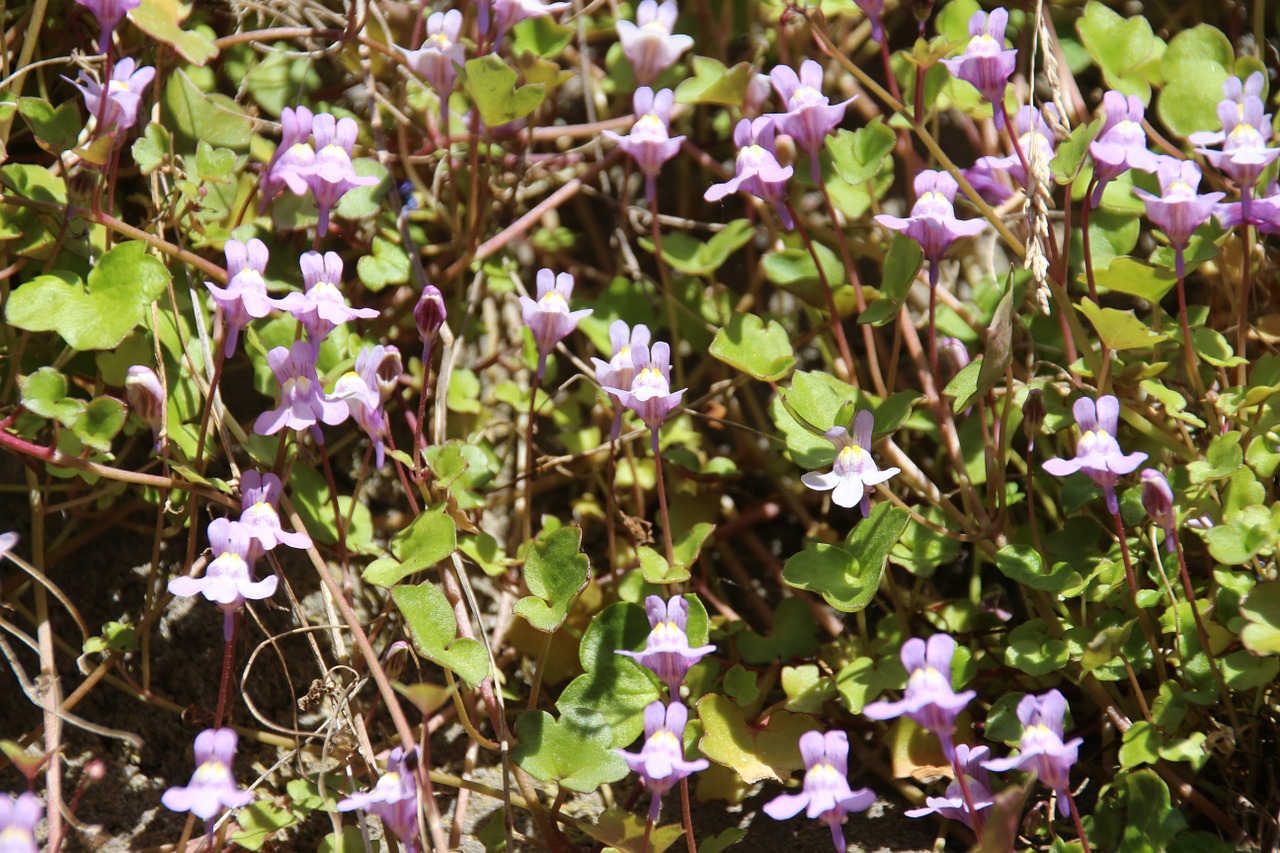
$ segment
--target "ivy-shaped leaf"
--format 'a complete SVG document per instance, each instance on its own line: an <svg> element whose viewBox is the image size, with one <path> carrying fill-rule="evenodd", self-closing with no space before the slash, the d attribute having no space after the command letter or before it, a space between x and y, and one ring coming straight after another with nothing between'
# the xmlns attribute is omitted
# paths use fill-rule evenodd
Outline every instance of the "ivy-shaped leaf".
<svg viewBox="0 0 1280 853"><path fill-rule="evenodd" d="M752 314L734 313L728 326L718 330L710 348L711 355L759 380L766 381L776 381L785 377L795 365L796 360L789 335L782 325L771 319L767 325L757 316Z"/></svg>
<svg viewBox="0 0 1280 853"><path fill-rule="evenodd" d="M784 567L784 580L793 587L819 593L834 607L844 612L855 612L866 607L875 596L891 550L903 533L910 517L906 510L887 503L880 503L873 508L869 516L854 527L843 546L812 544L788 560Z"/></svg>
<svg viewBox="0 0 1280 853"><path fill-rule="evenodd" d="M525 619L532 627L545 633L555 632L562 625L571 606L588 583L590 576L589 558L581 552L582 529L573 525L559 529L542 539L534 541L528 551L523 576L532 595L520 599L514 606L514 612Z"/></svg>
<svg viewBox="0 0 1280 853"><path fill-rule="evenodd" d="M798 747L799 736L817 728L817 721L811 716L781 710L773 712L763 725L748 721L744 710L727 697L711 693L697 702L697 713L705 732L698 745L706 757L735 771L749 784L765 780L782 782L794 771L805 766Z"/></svg>
<svg viewBox="0 0 1280 853"><path fill-rule="evenodd" d="M546 93L546 85L536 84L516 87L517 74L495 53L469 60L464 64L463 85L476 106L485 125L491 128L510 123L529 115L541 105Z"/></svg>
<svg viewBox="0 0 1280 853"><path fill-rule="evenodd" d="M406 585L397 586L392 589L392 596L401 612L410 631L415 648L420 655L456 673L474 689L480 685L489 672L488 654L483 644L472 638L458 638L456 621L452 607L442 591L433 583L425 582L416 586Z"/></svg>
<svg viewBox="0 0 1280 853"><path fill-rule="evenodd" d="M362 577L366 582L380 586L390 587L409 575L432 567L449 556L457 548L456 523L442 510L433 510L421 514L406 528L393 537L390 548L395 559L385 558L375 561L364 570Z"/></svg>
<svg viewBox="0 0 1280 853"><path fill-rule="evenodd" d="M382 236L374 236L372 244L372 253L359 258L357 269L361 281L370 291L377 292L389 285L407 284L410 265L409 258L399 244Z"/></svg>
<svg viewBox="0 0 1280 853"><path fill-rule="evenodd" d="M620 781L630 772L627 764L611 747L611 734L604 716L598 712L577 708L563 714L559 722L543 710L523 712L517 720L516 731L519 741L511 754L512 761L541 782L556 782L565 788L583 793L592 793L604 784Z"/></svg>

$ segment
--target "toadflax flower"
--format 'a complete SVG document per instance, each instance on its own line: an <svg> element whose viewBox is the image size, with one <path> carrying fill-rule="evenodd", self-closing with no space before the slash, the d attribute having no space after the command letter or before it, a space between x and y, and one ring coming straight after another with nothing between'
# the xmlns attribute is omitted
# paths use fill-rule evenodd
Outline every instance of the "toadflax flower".
<svg viewBox="0 0 1280 853"><path fill-rule="evenodd" d="M980 11L974 13L969 20L968 28L970 39L963 54L957 58L941 60L955 78L968 82L993 106L993 117L997 130L1003 130L1005 122L1004 96L1010 77L1016 68L1017 50L1004 48L1004 40L1009 14L1004 8L996 8L990 14Z"/></svg>
<svg viewBox="0 0 1280 853"><path fill-rule="evenodd" d="M481 36L487 36L492 30L494 44L500 42L511 27L524 20L531 18L552 15L570 7L570 2L553 2L548 4L540 0L479 0L478 28Z"/></svg>
<svg viewBox="0 0 1280 853"><path fill-rule="evenodd" d="M615 653L629 657L656 673L661 681L668 687L673 698L679 696L679 687L689 670L703 657L717 648L712 644L694 648L690 646L687 631L689 607L686 598L676 595L665 601L657 594L646 598L646 610L652 630L647 639L645 648L639 652L619 650Z"/></svg>
<svg viewBox="0 0 1280 853"><path fill-rule="evenodd" d="M283 487L278 476L272 472L262 474L255 469L247 469L241 475L240 484L242 513L238 521L251 540L251 546L245 562L253 566L263 553L274 550L278 545L283 544L296 549L307 549L312 543L309 535L303 531L289 532L283 529L278 512L278 506Z"/></svg>
<svg viewBox="0 0 1280 853"><path fill-rule="evenodd" d="M1145 452L1136 452L1126 455L1121 450L1116 438L1120 405L1114 395L1104 395L1095 402L1087 398L1079 398L1073 406L1073 413L1081 433L1074 459L1050 459L1043 464L1044 470L1055 476L1067 476L1081 470L1105 493L1109 512L1113 515L1119 514L1119 507L1115 487L1120 476L1131 473L1148 458Z"/></svg>
<svg viewBox="0 0 1280 853"><path fill-rule="evenodd" d="M524 296L520 297L523 320L531 331L539 354L537 376L540 381L544 375L546 359L558 343L574 331L581 319L591 314L591 309L569 312L568 302L574 286L574 277L568 273L555 274L549 268L543 268L536 274L537 300Z"/></svg>
<svg viewBox="0 0 1280 853"><path fill-rule="evenodd" d="M1143 506L1151 520L1161 527L1165 534L1165 549L1172 554L1176 550L1177 523L1173 492L1165 476L1160 472L1151 468L1145 468L1141 473Z"/></svg>
<svg viewBox="0 0 1280 853"><path fill-rule="evenodd" d="M774 141L775 125L770 117L762 116L753 120L743 118L735 128L733 140L738 149L735 164L735 176L724 183L713 185L704 192L704 199L709 202L716 202L737 191L749 193L773 205L784 228L791 229L795 225L787 208L787 183L793 175L793 167L779 165Z"/></svg>
<svg viewBox="0 0 1280 853"><path fill-rule="evenodd" d="M267 360L281 388L279 408L260 413L254 424L254 431L261 435L271 435L286 427L297 430L310 429L316 444L323 444L323 435L317 422L335 426L346 420L349 414L347 406L343 402L333 399L324 393L316 373L317 346L307 341L295 341L289 349L277 347L268 352Z"/></svg>
<svg viewBox="0 0 1280 853"><path fill-rule="evenodd" d="M248 599L261 600L273 596L278 584L278 578L273 575L255 583L252 579L252 564L250 560L254 546L249 529L243 524L220 517L209 524L207 531L214 558L207 566L204 576L198 578L186 576L177 577L168 582L168 591L175 596L190 597L199 594L218 605L225 612L224 633L229 640L232 628L232 617Z"/></svg>
<svg viewBox="0 0 1280 853"><path fill-rule="evenodd" d="M623 53L631 64L635 83L647 86L662 72L676 63L681 55L695 45L693 38L687 35L673 34L678 12L676 0L666 0L660 4L654 0L641 0L636 10L636 23L624 20L617 21L616 29Z"/></svg>
<svg viewBox="0 0 1280 853"><path fill-rule="evenodd" d="M122 131L129 129L136 123L142 94L155 77L155 68L148 66L139 67L131 56L118 60L112 69L110 80L106 84L106 102L103 104L103 85L81 70L74 84L81 90L88 112L99 120L99 132L105 133L114 129Z"/></svg>
<svg viewBox="0 0 1280 853"><path fill-rule="evenodd" d="M307 191L305 175L315 162L315 152L310 142L315 115L306 107L300 106L296 108L284 107L281 118L282 136L263 175L258 213L264 213L271 201L287 187L296 195L304 195Z"/></svg>
<svg viewBox="0 0 1280 853"><path fill-rule="evenodd" d="M860 506L864 517L870 513L869 489L900 473L900 468L892 467L880 470L869 452L875 419L870 410L863 410L856 415L854 421L854 434L851 439L845 427L833 427L825 434L837 451L832 470L826 473L806 472L801 479L805 486L816 491L831 491L834 504L847 508Z"/></svg>
<svg viewBox="0 0 1280 853"><path fill-rule="evenodd" d="M338 121L329 112L315 115L313 126L315 160L305 174L305 180L312 193L319 211L318 231L322 237L328 233L330 211L350 189L377 184L380 180L374 176L362 177L357 175L351 158L359 128L353 118L345 117Z"/></svg>
<svg viewBox="0 0 1280 853"><path fill-rule="evenodd" d="M626 322L619 319L611 324L609 330L612 354L608 362L592 357L596 381L604 388L630 389L637 371L635 359L637 348L647 348L650 341L650 330L643 324L638 324L633 328L628 328ZM607 392L616 408L610 439L616 441L619 436L624 405L617 393Z"/></svg>
<svg viewBox="0 0 1280 853"><path fill-rule="evenodd" d="M634 160L646 179L646 195L652 207L656 199L656 179L663 165L678 154L684 136L670 137L669 132L670 113L673 102L673 92L667 88L655 93L647 87L640 87L633 96L633 109L636 119L628 136L623 136L608 130L603 131L604 135L613 141Z"/></svg>
<svg viewBox="0 0 1280 853"><path fill-rule="evenodd" d="M447 108L447 103L457 78L457 67L464 65L466 60L466 47L458 41L464 17L458 9L451 9L446 12L437 11L428 16L426 23L426 37L421 47L415 51L405 51L405 57L410 67L424 79L442 102L442 108Z"/></svg>
<svg viewBox="0 0 1280 853"><path fill-rule="evenodd" d="M225 329L223 355L230 358L235 352L241 330L248 325L250 319L266 317L274 307L268 295L263 275L269 257L267 247L259 240L254 238L245 243L230 239L226 241L225 251L229 281L224 289L206 280L205 285L211 294L214 302L222 312Z"/></svg>
<svg viewBox="0 0 1280 853"><path fill-rule="evenodd" d="M688 715L686 707L676 700L667 705L659 700L647 705L644 714L645 743L639 752L634 753L619 749L615 751L627 762L631 770L641 776L652 797L649 820L656 823L660 810L661 797L681 780L696 772L706 769L710 764L705 758L688 761L684 758L684 736Z"/></svg>
<svg viewBox="0 0 1280 853"><path fill-rule="evenodd" d="M871 39L879 44L884 42L883 18L884 14L884 0L853 0L857 6L867 18L871 26Z"/></svg>
<svg viewBox="0 0 1280 853"><path fill-rule="evenodd" d="M870 719L886 720L905 715L939 738L945 756L954 763L956 755L953 734L955 719L976 695L976 691L968 690L957 694L952 687L951 666L957 643L948 634L939 633L930 637L927 643L919 638L911 638L904 643L900 652L902 664L909 675L903 699L892 702L883 700L867 704L862 713Z"/></svg>
<svg viewBox="0 0 1280 853"><path fill-rule="evenodd" d="M364 793L358 793L338 801L337 809L343 812L362 810L381 819L389 830L413 853L418 850L418 788L415 774L417 763L416 749L407 752L398 746L391 751L386 764L386 772L381 776L373 789Z"/></svg>
<svg viewBox="0 0 1280 853"><path fill-rule="evenodd" d="M273 301L275 306L288 312L303 325L311 342L318 345L338 326L357 318L372 319L380 316L376 309L357 309L349 307L340 289L343 273L343 260L334 251L323 254L313 251L302 255L300 262L305 288L305 292L293 292Z"/></svg>
<svg viewBox="0 0 1280 853"><path fill-rule="evenodd" d="M187 786L175 786L166 790L161 799L166 808L176 812L189 812L207 821L217 816L225 808L238 808L249 804L253 799L252 793L237 788L231 767L238 744L238 736L232 728L206 729L196 736L193 749L197 767Z"/></svg>
<svg viewBox="0 0 1280 853"><path fill-rule="evenodd" d="M1063 743L1064 718L1067 704L1062 694L1055 688L1039 698L1028 694L1018 703L1017 714L1024 727L1018 756L987 761L984 766L989 770L999 772L1016 769L1034 772L1039 780L1058 794L1060 814L1068 815L1070 792L1068 786L1070 769L1077 759L1081 737Z"/></svg>
<svg viewBox="0 0 1280 853"><path fill-rule="evenodd" d="M971 747L965 743L956 746L956 763L967 778L967 785L975 810L979 812L992 806L994 802L989 775L984 763L990 758L990 749L985 746ZM975 826L975 818L970 812L965 801L963 787L958 779L952 779L943 797L930 796L926 798L926 806L905 811L906 816L915 818L933 814L963 822L973 830Z"/></svg>
<svg viewBox="0 0 1280 853"><path fill-rule="evenodd" d="M0 850L4 853L36 853L39 849L35 835L36 828L43 815L43 808L37 796L30 792L25 792L12 799L7 795L0 796Z"/></svg>
<svg viewBox="0 0 1280 853"><path fill-rule="evenodd" d="M381 345L364 348L357 357L354 370L346 373L336 381L331 398L344 401L352 418L369 437L374 446L376 467L381 468L385 460L385 441L389 433L389 425L383 410L378 371L385 358L385 350Z"/></svg>
<svg viewBox="0 0 1280 853"><path fill-rule="evenodd" d="M665 342L656 342L651 348L633 343L632 350L633 368L636 372L628 388L605 386L604 390L617 398L622 404L636 413L651 431L653 443L656 451L658 430L674 409L678 407L687 388L672 392L670 386L670 346Z"/></svg>
<svg viewBox="0 0 1280 853"><path fill-rule="evenodd" d="M100 35L98 49L99 54L107 54L110 48L112 34L120 22L128 13L141 5L142 0L75 0L78 4L88 9L96 18L100 27Z"/></svg>
<svg viewBox="0 0 1280 853"><path fill-rule="evenodd" d="M1180 278L1185 275L1185 262L1183 252L1195 230L1213 214L1216 203L1226 196L1223 192L1199 194L1198 189L1202 175L1200 169L1193 161L1161 156L1157 170L1161 192L1158 196L1137 188L1132 192L1145 202L1148 218L1165 233L1176 252L1177 271Z"/></svg>
<svg viewBox="0 0 1280 853"><path fill-rule="evenodd" d="M823 67L815 60L804 60L798 74L788 66L780 65L773 68L770 73L771 82L786 106L787 112L770 115L778 132L786 134L810 156L812 180L821 181L820 153L826 138L843 120L847 106L854 98L832 105L827 97L822 95Z"/></svg>
<svg viewBox="0 0 1280 853"><path fill-rule="evenodd" d="M160 448L165 427L164 419L166 398L164 389L156 373L150 368L144 365L132 365L127 372L125 386L126 396L130 409L142 419L152 430L157 451Z"/></svg>
<svg viewBox="0 0 1280 853"><path fill-rule="evenodd" d="M787 820L804 810L809 818L820 820L828 825L837 851L844 853L846 846L842 825L847 814L864 811L876 801L876 794L869 787L851 791L847 778L847 761L849 746L846 733L842 731L823 732L811 731L801 736L799 744L806 770L802 793L780 795L764 805L763 810L771 817L778 820Z"/></svg>
<svg viewBox="0 0 1280 853"><path fill-rule="evenodd" d="M1087 203L1093 208L1099 204L1106 186L1112 180L1132 168L1147 172L1156 172L1159 162L1146 146L1146 133L1142 126L1145 110L1140 98L1133 95L1127 97L1120 92L1113 90L1105 92L1103 102L1105 113L1104 123L1098 138L1090 143L1089 150L1094 162L1093 180L1097 187Z"/></svg>
<svg viewBox="0 0 1280 853"><path fill-rule="evenodd" d="M917 241L930 265L930 285L936 287L939 277L939 261L954 241L962 237L973 236L985 229L987 222L981 219L959 220L954 214L954 197L960 186L948 172L923 170L914 179L914 189L917 196L909 217L902 218L881 214L874 216L877 222L888 229L900 232Z"/></svg>
<svg viewBox="0 0 1280 853"><path fill-rule="evenodd" d="M962 171L973 187L989 204L998 205L1008 200L1013 194L1003 180L1006 175L1017 186L1026 187L1028 183L1026 171L1018 154L1014 152L1004 156L984 156L976 159L973 166ZM1014 119L1019 146L1030 162L1033 148L1038 150L1041 161L1047 165L1055 156L1055 137L1044 116L1049 113L1056 121L1057 109L1053 104L1045 104L1043 110L1030 105L1020 108Z"/></svg>

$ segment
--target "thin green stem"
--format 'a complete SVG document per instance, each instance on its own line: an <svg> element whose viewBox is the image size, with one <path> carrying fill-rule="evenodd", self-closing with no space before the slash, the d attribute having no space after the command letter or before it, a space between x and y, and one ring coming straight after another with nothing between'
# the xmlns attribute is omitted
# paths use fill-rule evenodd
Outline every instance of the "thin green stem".
<svg viewBox="0 0 1280 853"><path fill-rule="evenodd" d="M659 446L659 429L651 429L651 444L654 460L659 507L662 519L664 534L664 546L665 554L668 565L674 565L673 539L666 493L662 459Z"/></svg>

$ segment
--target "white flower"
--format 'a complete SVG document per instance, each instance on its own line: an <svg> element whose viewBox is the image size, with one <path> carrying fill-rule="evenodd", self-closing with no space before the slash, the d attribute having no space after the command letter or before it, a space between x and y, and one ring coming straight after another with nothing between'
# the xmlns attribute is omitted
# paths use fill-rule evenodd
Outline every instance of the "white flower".
<svg viewBox="0 0 1280 853"><path fill-rule="evenodd" d="M854 422L854 434L852 439L845 427L834 427L827 431L826 437L834 446L837 452L832 471L826 473L808 472L802 476L802 481L808 488L819 491L833 491L832 500L837 505L850 508L860 504L864 516L869 513L870 504L868 490L901 472L897 467L880 470L869 452L875 418L868 409L857 413Z"/></svg>

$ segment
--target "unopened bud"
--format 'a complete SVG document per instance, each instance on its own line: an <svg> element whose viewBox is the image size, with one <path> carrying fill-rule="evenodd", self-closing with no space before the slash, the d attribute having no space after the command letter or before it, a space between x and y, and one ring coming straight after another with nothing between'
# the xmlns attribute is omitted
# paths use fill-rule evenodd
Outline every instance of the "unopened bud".
<svg viewBox="0 0 1280 853"><path fill-rule="evenodd" d="M1164 530L1166 537L1166 548L1171 551L1174 549L1174 538L1176 534L1176 515L1172 490L1165 476L1155 469L1148 468L1141 471L1142 491L1142 503L1149 517Z"/></svg>
<svg viewBox="0 0 1280 853"><path fill-rule="evenodd" d="M1027 437L1029 449L1033 449L1035 441L1040 434L1046 414L1042 390L1038 388L1033 388L1028 391L1026 399L1023 405L1023 428Z"/></svg>
<svg viewBox="0 0 1280 853"><path fill-rule="evenodd" d="M151 429L158 436L163 429L164 390L155 372L148 367L136 364L128 369L125 386L127 399L131 408Z"/></svg>
<svg viewBox="0 0 1280 853"><path fill-rule="evenodd" d="M447 318L447 313L441 291L433 285L428 284L424 289L418 302L414 309L414 318L421 338L424 344L430 344Z"/></svg>

